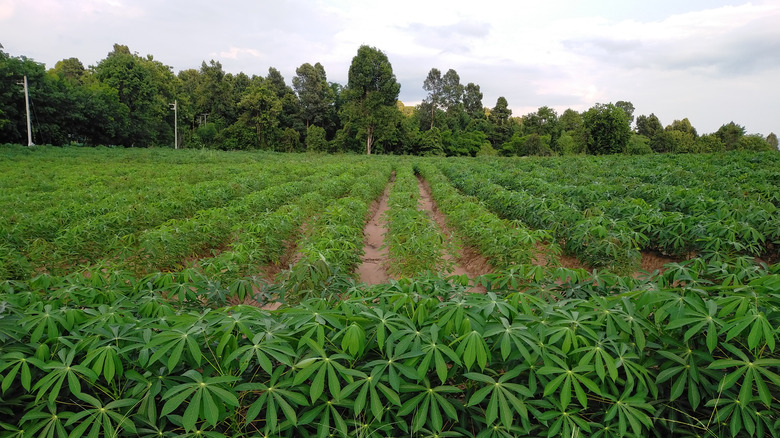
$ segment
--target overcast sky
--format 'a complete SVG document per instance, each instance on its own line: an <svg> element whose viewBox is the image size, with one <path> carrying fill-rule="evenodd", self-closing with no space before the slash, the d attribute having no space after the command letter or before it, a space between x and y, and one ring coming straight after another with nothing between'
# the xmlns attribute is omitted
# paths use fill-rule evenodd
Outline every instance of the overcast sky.
<svg viewBox="0 0 780 438"><path fill-rule="evenodd" d="M560 113L567 108L583 111L595 104L627 100L636 106L635 115L655 113L664 125L687 116L700 133L712 132L731 120L746 127L748 133L780 133L780 0L665 0L562 0L530 1L328 0L314 1L292 0L0 0L0 42L12 56L25 55L51 68L58 60L77 56L86 66L98 63L117 42L142 55L150 54L177 72L213 59L221 62L227 72L265 75L271 65L281 71L289 85L297 67L304 63L322 62L330 81L346 84L349 65L361 43L377 47L388 55L401 86L400 99L408 104L418 103L426 96L421 84L432 67L457 70L463 84L473 82L481 86L484 106L493 107L498 96L505 96L517 117L547 104Z"/></svg>

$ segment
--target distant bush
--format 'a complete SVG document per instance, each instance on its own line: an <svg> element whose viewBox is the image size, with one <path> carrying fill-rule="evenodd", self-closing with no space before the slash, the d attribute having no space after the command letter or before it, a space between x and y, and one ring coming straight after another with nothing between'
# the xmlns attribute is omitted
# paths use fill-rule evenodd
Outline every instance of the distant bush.
<svg viewBox="0 0 780 438"><path fill-rule="evenodd" d="M652 154L653 152L649 144L651 140L642 135L634 134L629 140L626 149L626 154L633 155L639 155Z"/></svg>

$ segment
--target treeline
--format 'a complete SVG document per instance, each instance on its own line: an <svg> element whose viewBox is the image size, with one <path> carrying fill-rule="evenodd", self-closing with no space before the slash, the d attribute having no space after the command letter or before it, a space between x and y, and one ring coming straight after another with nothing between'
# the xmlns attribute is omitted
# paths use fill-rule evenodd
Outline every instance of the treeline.
<svg viewBox="0 0 780 438"><path fill-rule="evenodd" d="M96 65L86 67L76 58L63 59L50 69L23 56L14 57L0 50L0 143L27 143L23 88L15 83L28 76L34 142L47 144L116 145L128 147L171 146L194 148L375 153L458 156L493 155L625 154L711 152L740 149L755 150L777 150L777 135L747 134L744 127L731 121L713 133L700 135L687 118L664 126L654 114L634 116L634 105L625 101L595 105L582 113L569 108L560 114L546 106L526 115L514 118L505 97L499 97L492 108L485 107L479 85L472 83L462 84L457 71L431 69L421 86L429 93L422 103L411 108L398 101L399 86L386 55L377 49L362 45L353 59L346 86L328 81L324 67L320 63L300 65L289 86L279 71L271 66L265 76L226 73L218 61L203 62L199 69L187 69L174 74L172 69L152 57L131 52L127 46L115 44L112 51ZM177 105L179 138L174 141L174 101Z"/></svg>

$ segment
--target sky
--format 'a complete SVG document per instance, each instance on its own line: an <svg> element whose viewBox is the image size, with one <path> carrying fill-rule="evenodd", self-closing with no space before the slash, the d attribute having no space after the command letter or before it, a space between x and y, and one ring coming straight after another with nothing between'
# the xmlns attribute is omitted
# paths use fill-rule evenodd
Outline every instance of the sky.
<svg viewBox="0 0 780 438"><path fill-rule="evenodd" d="M399 99L408 105L419 103L427 95L421 86L431 68L456 70L463 84L473 82L481 87L485 107L494 107L498 96L504 96L516 117L549 105L560 113L569 108L582 112L597 103L632 101L638 115L654 113L665 126L686 116L701 134L715 131L730 120L744 126L748 133L780 132L780 0L699 0L538 0L534 1L452 0L225 0L0 0L0 43L11 56L27 56L52 68L59 59L78 57L85 66L98 64L118 42L143 56L149 54L177 72L199 67L203 61L218 60L227 72L266 76L269 66L279 69L289 85L297 67L304 63L322 63L330 81L346 84L349 66L360 45L374 46L387 54L401 87Z"/></svg>

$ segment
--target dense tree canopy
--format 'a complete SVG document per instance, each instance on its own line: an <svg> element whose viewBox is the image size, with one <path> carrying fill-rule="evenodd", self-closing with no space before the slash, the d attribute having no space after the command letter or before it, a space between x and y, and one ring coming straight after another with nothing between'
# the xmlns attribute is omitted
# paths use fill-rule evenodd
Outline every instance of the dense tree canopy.
<svg viewBox="0 0 780 438"><path fill-rule="evenodd" d="M0 78L7 86L0 88L0 142L26 143L26 122L23 89L16 84L27 75L33 122L34 143L139 146L178 146L194 148L243 149L258 148L281 151L301 151L446 155L521 155L639 153L651 151L665 153L714 152L737 149L777 150L777 135L748 134L743 126L730 121L714 133L700 135L689 119L675 120L665 128L654 114L634 116L635 107L631 101L620 100L612 104L597 104L582 113L570 108L560 113L549 105L515 118L506 97L499 97L492 108L485 108L480 85L468 81L465 86L456 70L433 67L421 84L427 95L421 104L409 107L398 101L400 88L387 55L376 48L361 45L351 63L347 85L328 82L325 67L318 62L301 64L288 84L279 70L269 66L266 76L226 73L219 61L211 60L174 75L172 69L149 55L141 56L125 45L115 44L106 57L93 66L86 66L77 58L64 58L47 71L44 65L22 56L14 57L0 50ZM174 123L178 123L179 139L174 139ZM170 107L176 101L178 121Z"/></svg>

